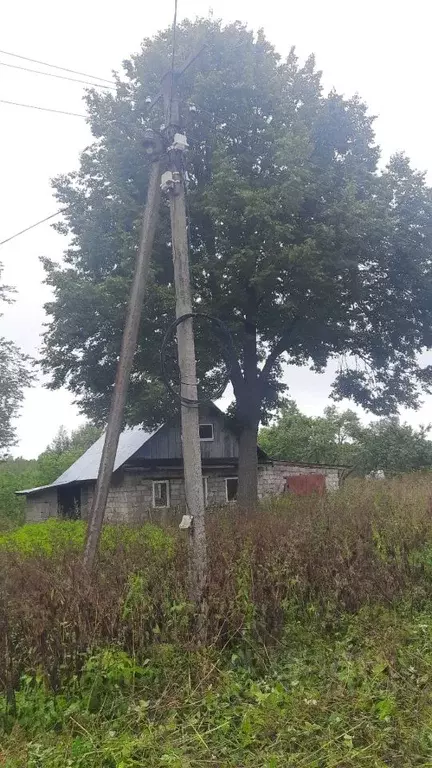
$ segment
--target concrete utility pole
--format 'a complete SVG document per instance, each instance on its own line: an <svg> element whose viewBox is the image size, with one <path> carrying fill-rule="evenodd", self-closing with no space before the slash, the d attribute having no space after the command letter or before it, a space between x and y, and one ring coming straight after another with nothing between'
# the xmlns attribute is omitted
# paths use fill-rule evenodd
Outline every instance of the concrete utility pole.
<svg viewBox="0 0 432 768"><path fill-rule="evenodd" d="M137 341L143 301L147 283L150 261L160 202L160 180L161 168L160 153L162 148L159 137L155 136L149 144L149 154L153 154L155 158L151 169L140 243L125 325L104 445L89 519L84 557L84 565L88 571L92 570L99 542L108 495L123 419L128 387Z"/></svg>
<svg viewBox="0 0 432 768"><path fill-rule="evenodd" d="M164 136L167 140L168 170L161 176L162 138L149 130L145 143L154 160L150 178L140 246L132 288L103 451L89 520L84 558L84 564L88 571L92 569L98 547L123 418L128 386L136 345L160 201L160 187L169 193L177 319L193 312L190 282L183 154L187 146L185 137L181 134L177 85L177 80L202 52L203 48L191 56L179 71L172 69L162 80L162 91L150 105L150 109L163 97L165 116ZM187 513L184 526L190 530L190 598L201 607L200 616L204 616L203 597L207 568L207 558L198 405L195 350L192 318L187 318L177 326L178 359L180 368L182 445Z"/></svg>
<svg viewBox="0 0 432 768"><path fill-rule="evenodd" d="M201 459L195 349L192 318L187 318L177 326L178 359L180 372L182 445L186 502L188 515L192 517L190 529L190 596L197 604L201 604L205 584L207 565L204 500ZM171 70L163 79L162 84L166 131L168 138L172 143L168 150L168 174L172 174L169 178L167 186L170 204L173 261L176 298L176 318L192 313L192 302L189 265L188 240L183 163L183 156L186 146L185 139L180 130L179 104L177 92L177 74Z"/></svg>

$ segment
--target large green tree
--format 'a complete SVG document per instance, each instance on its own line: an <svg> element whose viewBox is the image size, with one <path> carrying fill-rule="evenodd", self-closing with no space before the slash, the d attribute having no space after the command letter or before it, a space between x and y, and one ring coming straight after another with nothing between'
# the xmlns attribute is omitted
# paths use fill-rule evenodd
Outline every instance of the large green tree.
<svg viewBox="0 0 432 768"><path fill-rule="evenodd" d="M283 405L277 419L269 426L261 429L259 435L259 444L271 458L282 460L349 466L356 466L359 461L360 444L359 439L363 431L358 415L352 410L339 411L334 405L324 409L323 416L315 417L303 414L293 400L287 400Z"/></svg>
<svg viewBox="0 0 432 768"><path fill-rule="evenodd" d="M374 141L373 122L362 100L324 92L312 56L301 66L293 51L283 60L260 32L256 36L239 23L224 27L214 19L183 23L177 30L176 60L179 64L206 41L204 53L182 78L183 119L191 148L188 156L190 245L195 306L220 318L230 327L236 352L230 366L240 439L239 498L242 503L256 501L258 424L281 392L280 375L283 360L321 372L332 357L341 362L334 384L334 396L350 397L377 414L395 411L399 403L415 406L421 389L430 385L432 369L419 366L418 353L432 344L431 262L432 197L423 175L412 170L406 157L398 154L381 172L377 169L380 153ZM148 163L142 141L145 126L159 128L163 118L159 105L149 113L146 98L155 96L171 59L172 35L170 29L144 41L141 52L126 62L115 94L88 93L87 102L94 143L82 153L79 171L55 180L56 198L68 208L59 229L71 238L63 266L46 261L47 279L55 294L47 309L50 319L45 338L44 367L52 373L52 386L68 385L89 417L105 420L111 394L148 177ZM173 286L168 215L165 205L154 253L152 278L135 358L127 414L128 423L159 423L173 405L160 378L159 354L162 335L173 316ZM220 350L209 327L199 324L197 341L198 365L217 374L222 367Z"/></svg>
<svg viewBox="0 0 432 768"><path fill-rule="evenodd" d="M431 427L422 426L416 429L406 423L401 422L397 416L391 416L380 419L360 431L359 437L356 466L357 471L362 474L366 474L379 470L383 470L386 476L412 471L432 468L432 442L429 436Z"/></svg>

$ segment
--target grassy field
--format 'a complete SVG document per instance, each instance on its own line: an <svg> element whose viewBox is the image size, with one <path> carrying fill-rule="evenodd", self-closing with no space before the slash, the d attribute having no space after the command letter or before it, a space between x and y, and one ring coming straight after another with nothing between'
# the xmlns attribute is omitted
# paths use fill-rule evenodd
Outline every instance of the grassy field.
<svg viewBox="0 0 432 768"><path fill-rule="evenodd" d="M127 768L149 766L244 768L251 766L311 768L402 768L432 765L432 522L429 476L414 476L388 483L357 482L329 498L287 499L246 518L224 512L208 515L210 561L206 642L199 644L195 637L193 611L186 598L187 562L185 542L178 533L147 526L140 529L106 527L95 580L89 585L79 565L84 533L82 523L51 523L25 526L0 537L1 596L0 609L0 678L4 694L0 704L0 765L9 768Z"/></svg>

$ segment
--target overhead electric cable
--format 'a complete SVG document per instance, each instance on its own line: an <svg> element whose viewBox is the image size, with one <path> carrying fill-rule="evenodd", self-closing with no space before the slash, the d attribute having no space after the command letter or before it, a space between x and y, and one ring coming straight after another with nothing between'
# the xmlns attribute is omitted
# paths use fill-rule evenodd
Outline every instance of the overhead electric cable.
<svg viewBox="0 0 432 768"><path fill-rule="evenodd" d="M78 71L53 64L48 63L40 60L36 60L32 58L24 56L14 53L1 50L0 49L0 53L6 55L10 56L34 63L42 65L47 67L56 69L70 73L89 78L114 85L114 81L96 76L83 72Z"/></svg>
<svg viewBox="0 0 432 768"><path fill-rule="evenodd" d="M3 66L35 74L44 76L48 76L52 78L60 79L80 84L88 85L97 88L116 90L115 86L111 85L106 85L92 82L88 80L80 80L63 75L58 74L49 72L43 72L43 71L4 62L0 62L0 66Z"/></svg>
<svg viewBox="0 0 432 768"><path fill-rule="evenodd" d="M27 232L57 216L61 214L66 212L72 206L68 206L68 207L61 209L50 215L36 222L14 234L2 241L0 241L0 246L1 246L7 243L21 235Z"/></svg>
<svg viewBox="0 0 432 768"><path fill-rule="evenodd" d="M34 109L59 114L78 117L85 119L89 116L83 114L49 108L36 105L33 105L1 99L0 98L0 103L16 106Z"/></svg>

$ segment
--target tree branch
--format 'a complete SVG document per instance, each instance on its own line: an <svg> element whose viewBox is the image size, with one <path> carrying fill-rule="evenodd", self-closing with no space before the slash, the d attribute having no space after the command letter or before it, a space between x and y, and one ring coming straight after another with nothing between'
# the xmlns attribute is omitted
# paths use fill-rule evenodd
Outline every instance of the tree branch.
<svg viewBox="0 0 432 768"><path fill-rule="evenodd" d="M226 355L226 359L229 366L230 372L230 377L236 397L240 389L244 386L244 379L243 375L238 358L236 356L234 347L229 344L225 351Z"/></svg>
<svg viewBox="0 0 432 768"><path fill-rule="evenodd" d="M259 382L262 389L267 382L273 366L280 355L284 352L291 338L292 333L298 321L298 317L293 319L290 325L280 339L278 340L269 354L259 375Z"/></svg>

